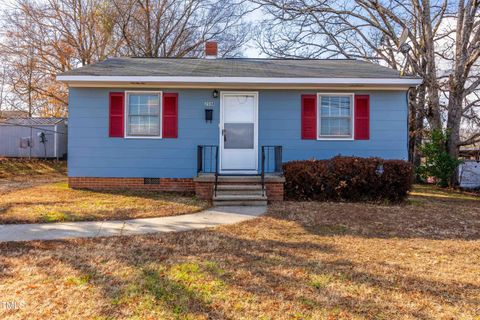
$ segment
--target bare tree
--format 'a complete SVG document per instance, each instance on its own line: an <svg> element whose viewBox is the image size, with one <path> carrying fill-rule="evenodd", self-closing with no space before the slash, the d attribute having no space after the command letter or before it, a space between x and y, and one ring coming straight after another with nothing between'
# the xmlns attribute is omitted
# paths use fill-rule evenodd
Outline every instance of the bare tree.
<svg viewBox="0 0 480 320"><path fill-rule="evenodd" d="M113 34L111 7L106 6L104 2L97 0L48 0L40 2L31 0L17 0L11 9L5 12L3 25L5 32L5 41L0 46L0 53L9 57L9 82L13 92L24 101L30 112L45 115L66 115L67 100L66 95L66 88L55 80L56 74L63 71L69 70L80 65L85 65L103 59L117 50L119 41L115 41Z"/></svg>
<svg viewBox="0 0 480 320"><path fill-rule="evenodd" d="M203 45L207 40L214 39L219 40L221 56L235 56L240 54L240 47L249 40L249 24L242 21L246 10L242 0L116 0L110 1L94 0L14 0L11 8L5 11L2 24L4 35L0 48L0 55L7 58L7 85L15 98L15 105L19 105L33 113L41 115L67 115L67 91L65 86L55 80L56 74L114 56L127 55L150 57L171 57L200 56L203 52Z"/></svg>
<svg viewBox="0 0 480 320"><path fill-rule="evenodd" d="M114 4L119 18L119 30L125 45L125 51L128 55L147 57L174 57L199 56L203 54L203 45L206 41L214 39L219 42L221 55L226 56L239 55L239 50L249 39L249 25L242 20L247 9L243 3L236 0L213 1L207 0L115 0Z"/></svg>
<svg viewBox="0 0 480 320"><path fill-rule="evenodd" d="M453 49L454 55L449 59L452 69L448 76L448 83L446 87L448 96L447 119L446 125L449 131L450 136L448 143L449 152L451 155L458 156L458 146L472 144L480 141L480 128L469 137L462 141L460 129L463 117L468 117L472 119L474 123L478 124L479 96L480 76L478 72L478 65L480 54L480 17L479 10L480 2L476 0L471 0L467 1L459 0L456 15L452 18L456 21L455 28L447 34L449 35L455 32L455 37Z"/></svg>
<svg viewBox="0 0 480 320"><path fill-rule="evenodd" d="M471 123L478 123L478 100L474 95L479 85L480 80L477 73L473 72L478 61L480 46L480 18L478 10L479 2L475 0L460 0L453 4L445 0L358 0L346 2L339 0L251 0L260 6L269 18L265 21L257 38L262 51L271 56L310 57L332 58L337 57L366 59L373 62L385 64L406 74L420 75L425 81L410 92L410 150L418 149L424 127L424 118L428 121L429 129L447 128L450 133L448 142L450 154L456 157L459 146L480 140L479 132L460 139L461 124L466 120ZM438 65L440 58L450 61L451 67L442 72ZM419 158L418 152L411 152L411 159L418 163ZM447 29L445 25L448 20L454 21L453 27ZM440 50L439 46L445 43L449 43ZM402 39L402 33L407 37Z"/></svg>
<svg viewBox="0 0 480 320"><path fill-rule="evenodd" d="M3 64L2 69L0 72L0 115L3 107L4 107L5 103L5 97L6 89L5 91L6 85L6 68Z"/></svg>

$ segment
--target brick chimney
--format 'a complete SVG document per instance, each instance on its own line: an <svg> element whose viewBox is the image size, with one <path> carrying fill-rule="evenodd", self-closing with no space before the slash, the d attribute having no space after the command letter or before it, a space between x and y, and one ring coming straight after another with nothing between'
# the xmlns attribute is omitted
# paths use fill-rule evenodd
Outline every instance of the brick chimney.
<svg viewBox="0 0 480 320"><path fill-rule="evenodd" d="M217 57L217 42L215 41L209 41L205 42L205 58L208 59L216 59Z"/></svg>

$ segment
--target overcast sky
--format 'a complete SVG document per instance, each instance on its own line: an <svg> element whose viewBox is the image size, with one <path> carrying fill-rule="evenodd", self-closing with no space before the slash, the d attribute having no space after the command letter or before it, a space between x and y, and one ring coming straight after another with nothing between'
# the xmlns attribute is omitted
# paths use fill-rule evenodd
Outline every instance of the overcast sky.
<svg viewBox="0 0 480 320"><path fill-rule="evenodd" d="M260 51L253 41L250 41L247 45L244 51L244 55L247 57L252 58L260 57L262 56ZM251 21L254 25L257 21L257 23L262 20L261 19L262 15L260 10L258 9L248 14L250 15L247 16L247 21Z"/></svg>

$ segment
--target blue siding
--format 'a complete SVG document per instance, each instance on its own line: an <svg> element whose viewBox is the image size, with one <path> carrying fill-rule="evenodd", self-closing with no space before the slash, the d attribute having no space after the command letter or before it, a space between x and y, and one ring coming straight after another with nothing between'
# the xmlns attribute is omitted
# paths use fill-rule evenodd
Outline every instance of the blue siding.
<svg viewBox="0 0 480 320"><path fill-rule="evenodd" d="M202 144L218 145L219 99L212 99L212 90L165 90L165 92L179 92L179 124L178 139L125 139L108 137L108 92L113 91L123 91L118 89L92 88L71 88L69 98L69 175L83 177L149 177L188 178L196 175L196 146ZM332 157L336 155L353 155L365 157L375 156L391 159L407 159L407 108L405 92L399 91L360 91L354 93L370 95L370 123L371 127L370 140L354 141L321 141L300 139L300 127L301 121L300 94L313 92L294 90L259 90L259 147L263 145L282 145L284 161L314 158L319 159ZM205 123L204 115L204 105L204 101L214 101L213 123Z"/></svg>

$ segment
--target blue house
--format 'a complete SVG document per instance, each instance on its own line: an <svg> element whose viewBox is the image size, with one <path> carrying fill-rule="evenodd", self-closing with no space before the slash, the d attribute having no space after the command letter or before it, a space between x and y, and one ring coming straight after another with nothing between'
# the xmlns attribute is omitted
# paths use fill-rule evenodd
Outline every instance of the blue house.
<svg viewBox="0 0 480 320"><path fill-rule="evenodd" d="M214 48L204 59L184 58L114 58L60 74L57 78L69 86L69 139L68 144L69 164L68 173L70 187L99 189L130 188L175 191L196 191L199 196L232 205L242 200L261 201L283 199L282 162L301 159L322 159L342 155L406 160L408 151L408 117L407 94L409 89L421 83L419 78L401 76L398 71L367 62L356 60L245 59L241 58L217 59ZM261 197L251 190L261 190Z"/></svg>

